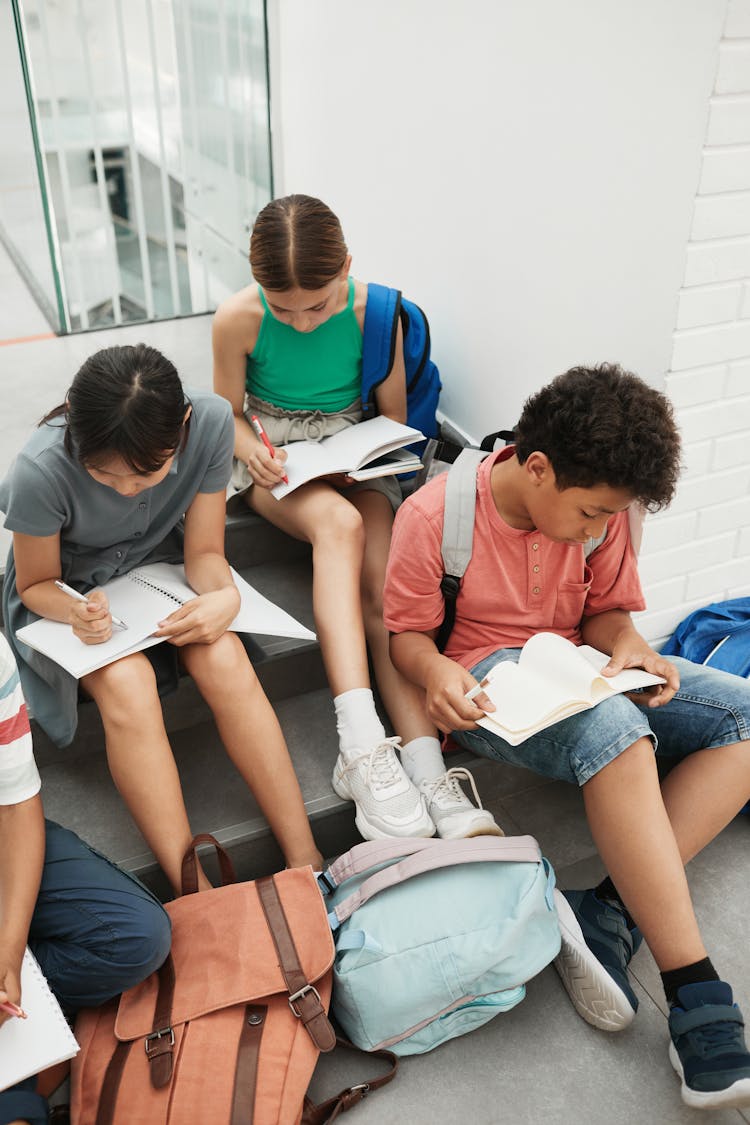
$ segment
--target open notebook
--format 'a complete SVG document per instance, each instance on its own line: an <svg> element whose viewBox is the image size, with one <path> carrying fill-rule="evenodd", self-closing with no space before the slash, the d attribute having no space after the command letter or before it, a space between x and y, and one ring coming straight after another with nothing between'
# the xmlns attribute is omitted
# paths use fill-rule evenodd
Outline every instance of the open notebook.
<svg viewBox="0 0 750 1125"><path fill-rule="evenodd" d="M184 603L197 596L186 581L183 565L155 563L143 566L112 580L104 586L112 614L126 623L127 629L114 628L112 638L100 645L86 645L77 638L68 624L40 619L16 631L17 639L54 660L74 676L79 678L124 656L159 643L163 638L151 636L157 624ZM235 570L231 573L241 595L241 609L229 628L233 631L314 640L315 634L251 587Z"/></svg>
<svg viewBox="0 0 750 1125"><path fill-rule="evenodd" d="M46 1068L73 1057L79 1051L79 1046L33 954L27 947L23 959L21 977L21 1006L27 1015L26 1019L11 1017L0 1028L0 1091Z"/></svg>
<svg viewBox="0 0 750 1125"><path fill-rule="evenodd" d="M373 477L414 471L422 465L417 456L411 453L402 458L385 460L385 455L424 438L420 431L381 415L348 427L319 441L296 441L282 447L288 455L284 467L289 482L276 484L270 491L275 498L281 499L301 485L321 476L343 473L351 475L355 479L369 479ZM379 467L373 463L380 459Z"/></svg>
<svg viewBox="0 0 750 1125"><path fill-rule="evenodd" d="M663 678L640 669L627 669L610 678L599 674L611 658L587 645L577 646L557 634L539 633L531 637L524 646L517 664L510 661L500 661L491 668L480 685L497 710L487 713L477 723L514 745L518 745L535 733L567 717L593 707L616 694L634 691L664 683Z"/></svg>

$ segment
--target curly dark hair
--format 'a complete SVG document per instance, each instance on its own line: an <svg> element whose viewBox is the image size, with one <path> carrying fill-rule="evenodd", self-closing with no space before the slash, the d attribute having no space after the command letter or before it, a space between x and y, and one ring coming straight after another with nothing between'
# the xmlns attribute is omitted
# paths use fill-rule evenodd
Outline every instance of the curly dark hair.
<svg viewBox="0 0 750 1125"><path fill-rule="evenodd" d="M594 367L575 367L560 375L526 401L516 431L516 454L522 464L533 451L542 451L550 459L559 489L605 485L627 491L649 511L657 511L667 506L673 498L680 470L681 441L669 400L638 377L615 364L604 363Z"/></svg>

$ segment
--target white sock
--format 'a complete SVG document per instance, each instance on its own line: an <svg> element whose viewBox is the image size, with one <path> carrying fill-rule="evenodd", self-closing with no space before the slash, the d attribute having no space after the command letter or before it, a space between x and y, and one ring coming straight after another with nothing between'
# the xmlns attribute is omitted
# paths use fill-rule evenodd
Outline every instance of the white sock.
<svg viewBox="0 0 750 1125"><path fill-rule="evenodd" d="M432 781L445 774L446 768L439 740L435 737L429 736L422 736L412 740L401 748L401 762L406 774L415 785L419 785L423 781Z"/></svg>
<svg viewBox="0 0 750 1125"><path fill-rule="evenodd" d="M385 739L386 734L375 707L372 690L364 688L350 690L335 697L334 702L340 750L345 756L356 750L365 753Z"/></svg>

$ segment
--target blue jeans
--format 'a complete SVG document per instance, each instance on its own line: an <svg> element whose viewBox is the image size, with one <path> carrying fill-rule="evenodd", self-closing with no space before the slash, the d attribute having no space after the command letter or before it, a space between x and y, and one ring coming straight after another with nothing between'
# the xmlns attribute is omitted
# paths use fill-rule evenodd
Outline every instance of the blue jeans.
<svg viewBox="0 0 750 1125"><path fill-rule="evenodd" d="M72 1014L80 1008L96 1006L140 982L163 963L171 944L170 919L159 902L135 877L123 871L68 830L46 820L46 851L41 883L27 941L66 1014ZM30 1079L0 1094L0 1125L19 1118L35 1123L47 1121L45 1100L35 1093L35 1079Z"/></svg>
<svg viewBox="0 0 750 1125"><path fill-rule="evenodd" d="M531 737L517 746L512 746L499 736L481 727L474 730L453 732L452 737L461 746L485 757L530 769L543 776L582 785L641 737L651 738L657 755L675 761L697 750L719 747L750 739L750 682L727 672L695 664L682 658L672 657L681 678L680 690L668 704L653 710L641 707L619 694L591 709L565 719ZM521 649L502 649L486 658L470 671L479 682L491 667L500 660L518 661Z"/></svg>

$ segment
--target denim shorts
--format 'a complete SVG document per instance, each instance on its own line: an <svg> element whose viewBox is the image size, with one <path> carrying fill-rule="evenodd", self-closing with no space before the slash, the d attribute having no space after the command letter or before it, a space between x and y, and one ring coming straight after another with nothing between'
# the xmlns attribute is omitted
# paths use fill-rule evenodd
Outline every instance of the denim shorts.
<svg viewBox="0 0 750 1125"><path fill-rule="evenodd" d="M658 756L675 761L697 750L724 746L750 738L750 682L740 677L675 657L670 660L679 670L681 688L668 704L654 709L639 706L622 695L615 696L588 710L560 721L515 746L482 727L467 731L454 731L452 737L459 745L481 756L527 768L545 777L582 785L641 737L650 737ZM491 667L500 660L518 661L521 650L508 648L494 652L470 670L479 682Z"/></svg>

